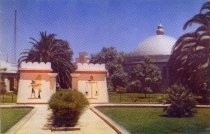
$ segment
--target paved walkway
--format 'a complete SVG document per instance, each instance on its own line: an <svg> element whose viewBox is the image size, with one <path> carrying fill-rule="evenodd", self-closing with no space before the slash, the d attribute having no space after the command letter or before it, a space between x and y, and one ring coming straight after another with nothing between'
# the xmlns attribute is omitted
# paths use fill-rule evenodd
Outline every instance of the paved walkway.
<svg viewBox="0 0 210 134"><path fill-rule="evenodd" d="M89 109L88 109L82 114L78 124L79 124L78 127L80 127L80 130L72 131L51 131L49 126L50 126L49 118L51 114L51 110L49 110L47 105L36 105L34 114L27 120L25 122L15 133L18 134L47 134L51 133L56 134L56 133L63 134L69 134L67 133L74 134L116 134L116 132L100 118Z"/></svg>
<svg viewBox="0 0 210 134"><path fill-rule="evenodd" d="M88 108L85 111L81 116L78 122L78 126L81 130L71 131L51 131L50 127L51 127L50 121L50 117L52 113L51 110L48 109L48 105L33 105L33 107L35 107L31 113L25 118L15 125L14 130L16 131L8 131L12 134L16 133L17 134L47 134L51 133L55 134L59 133L60 134L116 134L116 131L115 131L92 111ZM90 106L94 109L94 106L129 106L134 107L138 106L145 107L161 107L166 106L168 105L158 104L98 104L94 104ZM0 107L5 107L18 106L20 105L0 105ZM197 107L210 107L210 105L197 105ZM115 125L115 128L120 128L114 122L110 121L111 122ZM103 116L104 119L108 120L110 119L108 119L102 115L99 116ZM31 106L29 105L24 105L27 106Z"/></svg>

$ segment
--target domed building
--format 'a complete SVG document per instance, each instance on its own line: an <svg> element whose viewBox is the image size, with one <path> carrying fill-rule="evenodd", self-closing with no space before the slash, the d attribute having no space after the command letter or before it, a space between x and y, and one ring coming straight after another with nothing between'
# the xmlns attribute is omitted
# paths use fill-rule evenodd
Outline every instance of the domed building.
<svg viewBox="0 0 210 134"><path fill-rule="evenodd" d="M161 24L157 26L156 35L150 37L141 42L134 51L126 55L125 60L125 67L127 71L131 70L131 67L135 66L135 65L143 62L146 56L152 59L152 62L156 64L161 70L163 79L165 79L169 76L168 75L167 63L171 54L172 49L176 41L176 39L172 37L166 35L165 36L163 27Z"/></svg>

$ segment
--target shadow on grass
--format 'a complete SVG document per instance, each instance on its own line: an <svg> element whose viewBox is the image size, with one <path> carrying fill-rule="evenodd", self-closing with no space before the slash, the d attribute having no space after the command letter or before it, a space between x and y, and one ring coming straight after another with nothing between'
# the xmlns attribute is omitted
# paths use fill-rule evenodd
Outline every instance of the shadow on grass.
<svg viewBox="0 0 210 134"><path fill-rule="evenodd" d="M191 118L195 116L190 116L178 117L169 116L166 114L162 114L164 115L159 115L159 117L170 118L176 119L185 118Z"/></svg>
<svg viewBox="0 0 210 134"><path fill-rule="evenodd" d="M56 126L54 123L53 118L54 120L54 116L51 111L47 116L47 121L44 125L42 129L43 130L58 131L76 131L80 130L80 127L76 125L75 125L72 127L60 126Z"/></svg>

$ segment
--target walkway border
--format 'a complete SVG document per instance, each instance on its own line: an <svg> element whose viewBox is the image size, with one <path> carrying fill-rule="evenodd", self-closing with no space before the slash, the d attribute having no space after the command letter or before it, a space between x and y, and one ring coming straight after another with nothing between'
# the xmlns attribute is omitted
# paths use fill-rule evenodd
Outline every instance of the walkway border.
<svg viewBox="0 0 210 134"><path fill-rule="evenodd" d="M119 134L130 134L130 132L129 132L124 128L118 124L110 118L109 117L105 115L101 112L98 110L93 106L94 107L90 107L90 110L94 113L99 117L107 124Z"/></svg>
<svg viewBox="0 0 210 134"><path fill-rule="evenodd" d="M18 122L7 131L5 132L8 134L13 134L17 132L25 123L27 123L28 120L36 113L37 109L37 108L30 106L11 106L11 108L15 107L20 108L31 108L29 107L33 108L30 113L29 113L25 116Z"/></svg>
<svg viewBox="0 0 210 134"><path fill-rule="evenodd" d="M151 107L155 108L156 106L156 108L161 107L166 107L170 105L171 104L114 104L108 103L106 104L91 104L90 109L93 112L99 117L113 129L119 134L130 134L130 132L123 127L121 126L110 118L95 108L100 107ZM210 108L210 105L196 105L197 108Z"/></svg>
<svg viewBox="0 0 210 134"><path fill-rule="evenodd" d="M91 104L91 106L96 107L107 107L105 106L109 107L113 107L111 106L116 107L166 107L170 105L171 104L120 104L109 103L105 104ZM210 105L196 105L196 108L210 108Z"/></svg>

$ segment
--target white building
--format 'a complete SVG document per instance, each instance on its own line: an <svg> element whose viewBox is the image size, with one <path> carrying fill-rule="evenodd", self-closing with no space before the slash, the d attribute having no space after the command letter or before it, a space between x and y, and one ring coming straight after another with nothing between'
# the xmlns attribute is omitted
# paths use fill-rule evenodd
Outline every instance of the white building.
<svg viewBox="0 0 210 134"><path fill-rule="evenodd" d="M169 58L171 54L172 49L176 41L176 39L172 37L166 35L165 36L163 27L161 24L157 26L156 35L149 37L144 40L138 44L137 48L132 52L128 54L127 55L125 58L125 67L127 71L131 70L131 67L135 66L135 65L143 62L145 57L148 57L152 59L153 63L155 63L160 69L161 70L163 79L167 79L168 75L168 69L167 65Z"/></svg>
<svg viewBox="0 0 210 134"><path fill-rule="evenodd" d="M17 71L17 65L15 64L10 63L2 60L0 60L0 90L2 90L2 89L7 91L8 92L13 91L17 91L18 76Z"/></svg>

